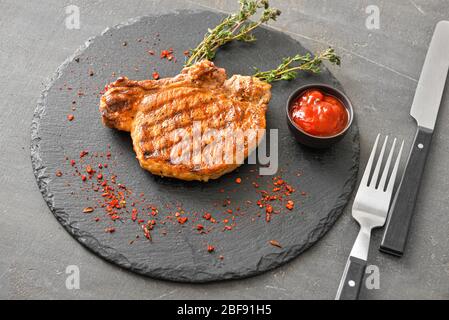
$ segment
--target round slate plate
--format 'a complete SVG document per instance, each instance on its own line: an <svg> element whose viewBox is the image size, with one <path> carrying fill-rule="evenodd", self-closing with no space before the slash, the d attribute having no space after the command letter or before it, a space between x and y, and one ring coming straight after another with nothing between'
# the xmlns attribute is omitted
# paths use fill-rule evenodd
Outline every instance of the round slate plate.
<svg viewBox="0 0 449 320"><path fill-rule="evenodd" d="M260 197L251 183L256 179L261 186L271 183L272 176L256 177L259 166L246 164L236 171L210 183L186 182L156 177L140 168L133 151L129 134L105 128L102 124L98 110L100 92L106 84L122 74L136 80L149 78L155 69L163 76L175 76L182 68L184 50L195 46L201 39L208 27L215 25L224 17L220 14L206 11L184 11L156 17L143 17L105 31L102 35L90 40L60 67L39 101L32 125L31 153L33 166L39 187L52 212L69 233L85 246L101 257L120 266L151 277L186 282L201 282L248 277L278 267L297 256L321 238L337 219L350 198L357 177L359 152L358 130L356 123L343 141L329 150L315 151L299 146L289 133L286 123L285 104L290 93L300 85L312 82L321 82L340 86L327 70L320 75L303 75L295 81L273 84L272 97L267 115L269 129L279 129L279 174L298 190L291 196L295 203L294 211L283 210L266 223L263 210L254 204ZM180 203L187 213L210 211L219 221L225 218L227 209L241 207L234 230L223 232L220 227L207 234L199 234L193 230L195 224L193 215L186 224L168 223L162 228L168 232L162 236L159 223L153 233L152 243L143 237L135 239L143 231L129 216L122 220L113 222L99 209L90 214L82 213L84 207L93 206L100 195L86 193L81 189L92 182L81 182L66 159L79 159L80 150L89 150L89 156L111 150L110 171L136 195L143 193L148 201L160 208L156 219L162 219L173 206ZM253 67L268 69L275 67L282 57L307 52L300 44L285 34L262 27L255 32L258 41L252 44L234 43L220 50L215 61L218 66L226 68L228 75L254 73ZM178 62L160 60L160 50L174 48ZM227 197L231 198L231 205L225 208L220 205ZM104 229L112 225L116 227L116 233L107 233ZM215 252L207 253L207 244L215 245ZM283 248L270 245L270 240L277 240ZM73 113L75 117L73 121L67 121L67 115ZM242 178L242 184L234 183L237 176ZM102 219L94 223L95 215ZM148 50L153 50L155 55L148 54ZM62 176L55 175L60 169Z"/></svg>

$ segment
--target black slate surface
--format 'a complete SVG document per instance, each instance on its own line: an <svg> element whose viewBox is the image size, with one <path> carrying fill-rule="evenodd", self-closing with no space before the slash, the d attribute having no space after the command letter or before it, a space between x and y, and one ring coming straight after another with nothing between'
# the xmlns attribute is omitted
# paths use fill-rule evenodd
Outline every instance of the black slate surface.
<svg viewBox="0 0 449 320"><path fill-rule="evenodd" d="M122 267L153 277L178 281L199 282L247 277L276 267L294 258L322 237L341 213L352 192L357 176L359 151L358 132L356 123L342 142L331 149L318 152L299 146L289 133L285 120L285 101L292 90L305 83L321 82L339 85L328 71L319 76L305 75L292 82L275 84L267 118L269 128L279 128L279 168L282 176L298 190L293 196L297 206L294 211L275 215L269 224L255 214L261 211L254 205L244 209L235 229L225 232L216 231L206 235L199 235L192 231L193 223L166 225L167 235L162 237L155 229L152 243L141 238L130 245L136 234L141 234L140 228L129 219L114 223L118 230L112 234L103 232L111 223L104 218L98 223L93 222L93 216L81 212L84 207L95 204L93 197L87 201L80 190L81 181L72 175L65 157L77 159L80 151L106 152L109 144L112 154L111 169L121 181L137 194L142 193L160 208L180 202L187 212L210 211L217 218L223 218L222 209L214 207L228 196L232 199L231 208L243 207L246 200L255 201L259 198L251 184L258 166L244 165L239 170L207 184L178 181L156 177L140 169L131 146L129 135L102 127L98 109L99 93L107 82L114 80L113 72L135 79L149 78L155 69L163 76L173 76L182 69L183 52L200 41L207 27L215 25L222 15L211 12L181 12L156 17L144 17L108 30L102 35L91 40L60 67L38 104L32 126L32 162L39 187L51 210L62 225L81 243L100 256ZM254 44L232 44L221 50L215 61L217 65L226 68L228 75L236 73L251 74L254 66L266 70L277 65L281 57L306 52L299 43L284 34L268 29L259 29L255 34L259 40ZM158 52L172 46L179 62L175 63L159 60ZM275 239L282 244L282 248L270 246L267 241ZM217 251L211 254L206 251L207 244L213 244ZM71 123L65 119L70 112L76 116ZM235 185L235 177L242 177L242 185ZM273 177L260 177L262 185ZM54 175L59 169L63 172L62 178ZM76 110L72 111L72 101L76 101ZM148 55L148 50L154 50L155 56ZM165 214L162 208L158 218ZM308 192L304 197L300 191ZM223 254L223 261L217 258Z"/></svg>

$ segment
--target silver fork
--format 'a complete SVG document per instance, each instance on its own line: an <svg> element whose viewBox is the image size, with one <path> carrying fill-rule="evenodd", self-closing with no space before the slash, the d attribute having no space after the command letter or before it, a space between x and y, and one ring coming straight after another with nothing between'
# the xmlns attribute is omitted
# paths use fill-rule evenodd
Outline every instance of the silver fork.
<svg viewBox="0 0 449 320"><path fill-rule="evenodd" d="M386 184L390 166L396 144L395 138L392 146L381 177L378 183L378 179L388 139L388 135L385 139L371 179L370 176L380 136L378 135L375 142L352 207L352 216L360 224L360 230L349 257L338 289L336 300L342 300L357 299L361 288L367 262L371 232L373 228L382 227L385 223L391 199L402 152L404 144L403 141L398 154L388 184Z"/></svg>

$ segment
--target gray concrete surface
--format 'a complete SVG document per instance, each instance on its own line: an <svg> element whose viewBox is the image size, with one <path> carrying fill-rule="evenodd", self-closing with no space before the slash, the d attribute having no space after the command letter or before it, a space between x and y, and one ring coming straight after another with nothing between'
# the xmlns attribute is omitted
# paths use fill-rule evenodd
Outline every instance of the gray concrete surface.
<svg viewBox="0 0 449 320"><path fill-rule="evenodd" d="M234 0L159 1L143 0L118 1L58 0L32 1L0 0L0 57L2 97L0 104L0 185L1 220L0 225L0 298L7 299L75 299L79 298L176 299L333 299L346 259L357 233L357 225L350 217L350 206L329 233L316 245L294 261L269 273L245 280L199 285L178 284L148 279L120 269L99 259L81 246L61 227L48 210L39 192L32 173L29 152L30 137L29 128L37 98L45 83L61 62L89 37L97 35L107 27L139 15L163 13L176 9L203 7L232 11L237 7ZM271 0L284 12L274 27L289 33L313 51L331 44L342 54L343 66L333 71L355 104L361 132L362 166L366 163L370 146L377 133L390 134L405 139L409 146L414 135L415 124L408 114L428 43L437 20L449 19L449 2L445 0L312 0ZM382 232L374 232L370 263L380 268L380 290L363 290L362 299L449 299L449 181L449 121L449 92L446 92L417 206L406 254L401 260L377 252ZM81 13L81 29L69 31L65 26L65 7L70 4L79 5ZM79 265L81 278L79 291L65 289L67 265ZM365 26L367 5L377 5L380 9L380 30L368 30ZM401 103L391 104L389 99L394 96L400 98Z"/></svg>

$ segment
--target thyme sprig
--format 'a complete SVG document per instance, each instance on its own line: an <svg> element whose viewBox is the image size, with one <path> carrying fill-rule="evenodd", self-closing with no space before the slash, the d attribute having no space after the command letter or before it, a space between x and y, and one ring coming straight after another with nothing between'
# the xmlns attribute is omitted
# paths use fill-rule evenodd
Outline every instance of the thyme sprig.
<svg viewBox="0 0 449 320"><path fill-rule="evenodd" d="M277 9L271 8L268 0L240 0L240 10L236 13L232 14L227 17L218 25L213 29L209 29L201 43L194 49L190 49L190 55L184 66L190 66L195 63L204 59L213 60L215 56L217 49L227 43L236 40L246 42L252 42L256 40L255 36L251 32L261 25L271 20L275 20L282 13ZM263 11L258 21L254 22L248 22L249 18L256 14L263 7Z"/></svg>
<svg viewBox="0 0 449 320"><path fill-rule="evenodd" d="M333 48L329 48L313 57L310 53L303 55L297 55L292 57L284 58L282 63L275 69L268 71L260 71L256 69L256 72L253 76L258 78L263 81L270 83L276 81L285 80L289 81L295 79L297 76L299 71L308 71L314 73L320 73L321 69L321 64L326 60L336 65L340 65L340 58L335 52Z"/></svg>

